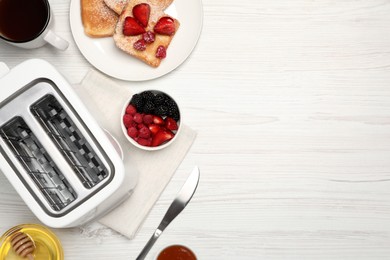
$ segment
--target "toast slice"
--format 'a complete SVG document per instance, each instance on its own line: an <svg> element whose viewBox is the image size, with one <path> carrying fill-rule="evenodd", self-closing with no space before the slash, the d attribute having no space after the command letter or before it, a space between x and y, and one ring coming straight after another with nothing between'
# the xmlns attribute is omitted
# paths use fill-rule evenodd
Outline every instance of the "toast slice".
<svg viewBox="0 0 390 260"><path fill-rule="evenodd" d="M166 50L175 35L162 35L156 33L154 42L147 45L145 50L141 51L137 50L133 47L134 43L139 40L142 39L142 35L132 36L125 36L123 33L123 29L124 21L127 16L133 16L132 11L134 6L138 4L145 3L150 4L150 15L148 24L145 30L153 32L154 27L161 17L167 16L164 11L174 0L130 0L125 8L122 12L119 18L114 35L114 40L118 48L131 55L139 59L149 65L154 67L158 67L161 62L161 58L156 58L156 52L158 47L161 46L165 47ZM175 27L175 33L176 33L180 25L179 21L171 17L174 21Z"/></svg>
<svg viewBox="0 0 390 260"><path fill-rule="evenodd" d="M120 15L122 11L126 6L129 0L104 0L105 4L115 12L119 15Z"/></svg>
<svg viewBox="0 0 390 260"><path fill-rule="evenodd" d="M81 0L81 13L84 30L85 34L91 37L108 37L114 35L116 25L118 20L118 15L105 4L103 0Z"/></svg>

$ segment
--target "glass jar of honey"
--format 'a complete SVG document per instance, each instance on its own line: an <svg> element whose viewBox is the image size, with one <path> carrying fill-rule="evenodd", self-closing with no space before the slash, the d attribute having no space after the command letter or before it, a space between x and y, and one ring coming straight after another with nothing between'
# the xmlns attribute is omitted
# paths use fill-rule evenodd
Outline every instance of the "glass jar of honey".
<svg viewBox="0 0 390 260"><path fill-rule="evenodd" d="M18 255L12 247L11 242L13 235L18 232L22 232L31 238L35 246L33 253L32 252L33 259L58 260L64 260L64 255L63 250L60 242L57 237L52 231L45 227L41 225L35 224L21 224L10 229L3 234L0 238L0 260L20 260L27 259Z"/></svg>

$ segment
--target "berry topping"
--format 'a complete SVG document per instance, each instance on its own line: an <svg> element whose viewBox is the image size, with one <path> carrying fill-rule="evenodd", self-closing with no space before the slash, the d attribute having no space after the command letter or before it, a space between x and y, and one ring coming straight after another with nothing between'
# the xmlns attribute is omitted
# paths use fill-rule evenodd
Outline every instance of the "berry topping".
<svg viewBox="0 0 390 260"><path fill-rule="evenodd" d="M144 51L146 48L146 42L142 39L141 39L137 41L133 44L133 48L139 51Z"/></svg>
<svg viewBox="0 0 390 260"><path fill-rule="evenodd" d="M147 125L149 125L153 123L153 116L149 114L145 115L143 117L143 122Z"/></svg>
<svg viewBox="0 0 390 260"><path fill-rule="evenodd" d="M153 43L155 40L155 33L151 31L149 31L145 32L142 36L144 41L149 44L149 43Z"/></svg>
<svg viewBox="0 0 390 260"><path fill-rule="evenodd" d="M133 120L137 123L142 123L143 119L143 117L140 113L136 113L133 118Z"/></svg>
<svg viewBox="0 0 390 260"><path fill-rule="evenodd" d="M168 117L165 120L165 127L170 130L177 130L178 128L177 122L172 118Z"/></svg>
<svg viewBox="0 0 390 260"><path fill-rule="evenodd" d="M126 16L123 26L123 34L126 36L134 36L142 34L146 31L145 30L133 17L128 16L127 18Z"/></svg>
<svg viewBox="0 0 390 260"><path fill-rule="evenodd" d="M171 18L166 16L159 19L159 20L154 27L154 32L164 35L168 35L170 36L174 34L176 29L174 19Z"/></svg>
<svg viewBox="0 0 390 260"><path fill-rule="evenodd" d="M169 130L162 129L156 133L152 140L152 146L158 146L169 140L170 140L174 137L174 133Z"/></svg>
<svg viewBox="0 0 390 260"><path fill-rule="evenodd" d="M135 106L132 105L128 105L126 109L126 114L134 115L137 111L135 107Z"/></svg>
<svg viewBox="0 0 390 260"><path fill-rule="evenodd" d="M164 46L160 45L160 47L159 45L156 51L156 58L163 59L166 57L166 48Z"/></svg>
<svg viewBox="0 0 390 260"><path fill-rule="evenodd" d="M126 113L123 117L123 123L126 127L130 127L133 121L133 117L131 115L127 114Z"/></svg>
<svg viewBox="0 0 390 260"><path fill-rule="evenodd" d="M154 116L153 119L153 123L159 125L164 125L165 123L163 119L159 116Z"/></svg>
<svg viewBox="0 0 390 260"><path fill-rule="evenodd" d="M130 137L133 138L137 137L138 135L138 131L136 127L131 127L129 128L128 128L127 132Z"/></svg>
<svg viewBox="0 0 390 260"><path fill-rule="evenodd" d="M147 25L149 20L150 12L150 8L149 4L143 3L139 4L134 6L132 11L133 15L143 27L147 27Z"/></svg>
<svg viewBox="0 0 390 260"><path fill-rule="evenodd" d="M140 138L144 138L146 139L150 137L151 133L151 132L148 127L145 126L140 129L139 130L139 136Z"/></svg>

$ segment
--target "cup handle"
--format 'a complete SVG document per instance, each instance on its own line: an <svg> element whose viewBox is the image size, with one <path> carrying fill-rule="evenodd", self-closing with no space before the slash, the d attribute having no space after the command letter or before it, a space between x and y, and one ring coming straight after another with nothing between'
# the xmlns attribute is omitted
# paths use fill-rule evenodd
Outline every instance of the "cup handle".
<svg viewBox="0 0 390 260"><path fill-rule="evenodd" d="M50 30L49 30L45 36L44 35L44 40L50 44L58 49L63 51L67 49L69 45L69 44L67 41L60 37Z"/></svg>

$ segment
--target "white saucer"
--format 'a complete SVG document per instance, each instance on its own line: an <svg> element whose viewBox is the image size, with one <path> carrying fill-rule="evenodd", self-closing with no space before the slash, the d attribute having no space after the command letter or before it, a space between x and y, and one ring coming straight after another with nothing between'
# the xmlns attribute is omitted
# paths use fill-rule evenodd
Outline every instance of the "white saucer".
<svg viewBox="0 0 390 260"><path fill-rule="evenodd" d="M70 9L70 21L71 31L78 47L85 58L97 69L106 74L119 79L133 81L140 81L154 79L169 73L183 63L191 53L195 46L199 38L201 32L203 21L203 10L201 0L174 0L172 4L164 12L178 19L180 23L180 27L173 39L167 51L167 57L163 60L158 68L151 67L143 62L127 54L116 47L112 37L100 38L91 38L85 35L81 18L80 0L71 0Z"/></svg>

